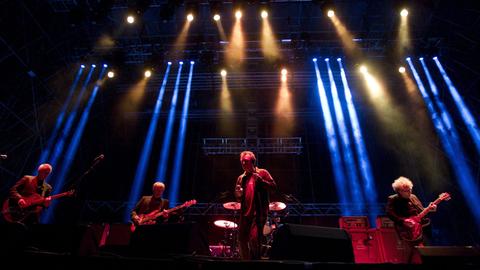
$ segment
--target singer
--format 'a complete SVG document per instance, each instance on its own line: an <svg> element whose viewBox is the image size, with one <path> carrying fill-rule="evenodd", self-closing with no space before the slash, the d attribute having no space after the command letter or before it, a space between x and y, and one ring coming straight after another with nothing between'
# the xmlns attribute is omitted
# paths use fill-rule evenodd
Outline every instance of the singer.
<svg viewBox="0 0 480 270"><path fill-rule="evenodd" d="M276 189L276 184L269 172L267 170L256 167L256 159L254 153L249 151L245 151L240 154L240 160L244 173L237 178L235 189L235 197L241 203L240 216L239 234L240 254L242 259L260 259L261 253L261 246L263 234L263 227L267 220L269 208L269 191Z"/></svg>

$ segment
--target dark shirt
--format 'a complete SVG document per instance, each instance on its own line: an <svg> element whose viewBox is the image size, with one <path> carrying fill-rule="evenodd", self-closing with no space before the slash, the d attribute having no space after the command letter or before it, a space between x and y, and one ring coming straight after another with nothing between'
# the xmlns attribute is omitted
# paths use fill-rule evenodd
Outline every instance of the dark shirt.
<svg viewBox="0 0 480 270"><path fill-rule="evenodd" d="M398 224L403 224L403 221L407 218L418 215L424 208L422 204L418 198L413 194L411 194L410 198L406 199L402 197L397 194L389 196L386 209L386 213L389 218L393 221Z"/></svg>
<svg viewBox="0 0 480 270"><path fill-rule="evenodd" d="M269 197L268 191L276 188L276 184L272 177L266 169L255 168L255 173L251 174L246 172L239 176L237 180L236 185L240 185L244 190L243 195L237 198L241 203L241 216L251 216L258 215L262 217L266 217L268 213Z"/></svg>
<svg viewBox="0 0 480 270"><path fill-rule="evenodd" d="M160 198L158 199L153 198L153 196L143 196L132 211L131 216L132 218L138 215L143 214L147 214L155 210L163 210L168 209L169 201L170 200Z"/></svg>
<svg viewBox="0 0 480 270"><path fill-rule="evenodd" d="M37 176L26 175L20 179L10 190L10 198L17 202L23 197L27 197L35 193L39 194L43 197L46 197L50 195L52 188L49 184L42 180L40 181Z"/></svg>

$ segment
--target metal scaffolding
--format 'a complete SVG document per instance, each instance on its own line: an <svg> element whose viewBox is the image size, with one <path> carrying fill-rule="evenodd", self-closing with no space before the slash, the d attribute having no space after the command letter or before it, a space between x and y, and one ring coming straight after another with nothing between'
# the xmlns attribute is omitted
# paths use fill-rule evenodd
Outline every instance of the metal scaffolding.
<svg viewBox="0 0 480 270"><path fill-rule="evenodd" d="M203 144L202 148L205 155L235 155L244 150L251 150L261 154L292 154L301 155L303 147L301 137L285 137L283 138L203 138Z"/></svg>

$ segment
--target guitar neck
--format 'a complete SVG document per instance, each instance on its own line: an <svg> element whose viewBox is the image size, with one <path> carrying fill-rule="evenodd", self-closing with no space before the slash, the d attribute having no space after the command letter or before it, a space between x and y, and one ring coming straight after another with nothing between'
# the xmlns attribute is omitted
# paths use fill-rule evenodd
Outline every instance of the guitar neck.
<svg viewBox="0 0 480 270"><path fill-rule="evenodd" d="M70 194L70 192L63 192L65 193L61 193L50 196L52 200L55 199L66 196Z"/></svg>
<svg viewBox="0 0 480 270"><path fill-rule="evenodd" d="M431 211L431 207L430 206L425 208L424 209L421 213L416 216L421 219L425 216ZM438 205L442 200L442 198L437 198L433 203L434 205Z"/></svg>
<svg viewBox="0 0 480 270"><path fill-rule="evenodd" d="M185 204L183 204L178 206L177 206L173 208L165 210L165 212L169 213L172 212L173 212L182 208L185 207Z"/></svg>

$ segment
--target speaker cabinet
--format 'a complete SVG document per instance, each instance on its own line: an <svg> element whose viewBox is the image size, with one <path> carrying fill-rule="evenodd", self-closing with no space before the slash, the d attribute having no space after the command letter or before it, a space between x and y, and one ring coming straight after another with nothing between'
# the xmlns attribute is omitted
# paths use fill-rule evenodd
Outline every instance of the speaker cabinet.
<svg viewBox="0 0 480 270"><path fill-rule="evenodd" d="M131 236L130 243L130 251L132 255L144 257L164 257L173 254L192 254L209 255L210 251L209 252L208 240L205 229L198 223L180 223L176 224L163 224L138 226L137 228Z"/></svg>
<svg viewBox="0 0 480 270"><path fill-rule="evenodd" d="M471 265L475 265L480 266L480 251L474 247L470 246L426 246L424 247L416 247L421 256L423 264L444 264L442 265L453 264L464 265L466 264Z"/></svg>
<svg viewBox="0 0 480 270"><path fill-rule="evenodd" d="M354 257L351 239L346 231L342 229L326 227L292 224L285 224L279 228L274 237L271 253L271 259L283 259L300 260L322 262L345 262L354 263Z"/></svg>

